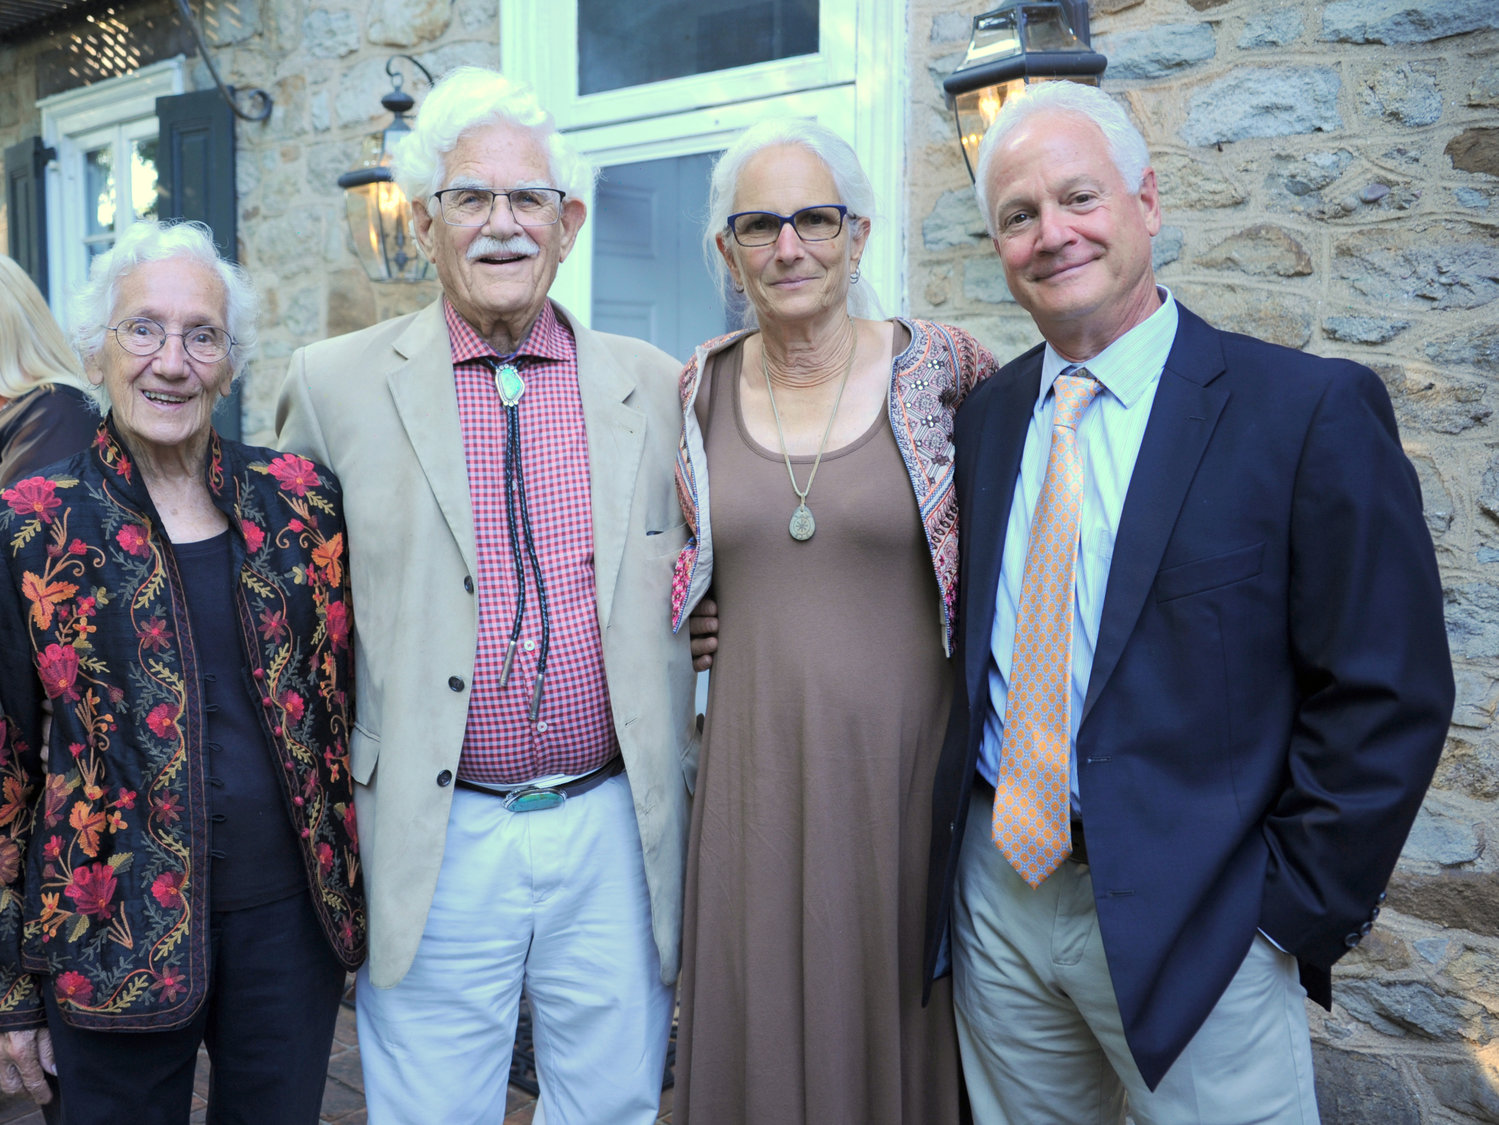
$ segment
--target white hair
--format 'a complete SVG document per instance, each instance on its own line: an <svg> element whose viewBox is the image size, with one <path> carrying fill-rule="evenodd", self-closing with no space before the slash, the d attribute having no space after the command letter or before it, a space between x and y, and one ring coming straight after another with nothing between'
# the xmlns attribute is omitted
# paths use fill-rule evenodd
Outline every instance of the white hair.
<svg viewBox="0 0 1499 1125"><path fill-rule="evenodd" d="M717 236L726 233L728 216L732 211L740 177L751 158L765 148L786 145L800 146L820 159L830 172L841 204L848 208L848 225L858 220L873 222L876 204L872 186L854 150L841 136L815 121L796 118L777 118L759 122L740 135L718 158L711 175L708 212L703 241L704 258L726 304L730 302L728 269L717 247ZM851 316L879 317L878 301L869 285L848 285L848 310ZM746 311L750 324L757 322L752 307Z"/></svg>
<svg viewBox="0 0 1499 1125"><path fill-rule="evenodd" d="M1066 80L1055 80L1029 84L1006 101L986 132L979 150L975 178L975 190L980 208L991 236L995 233L989 195L991 172L995 152L1007 137L1027 119L1041 112L1069 112L1083 117L1094 123L1104 135L1110 157L1126 187L1132 193L1138 191L1149 163L1149 152L1142 134L1116 102L1098 88Z"/></svg>
<svg viewBox="0 0 1499 1125"><path fill-rule="evenodd" d="M444 185L444 159L465 133L487 125L509 123L528 130L547 153L552 185L586 204L590 202L598 171L557 129L553 119L529 87L498 72L474 66L457 67L438 81L421 105L412 131L395 146L392 169L398 185L411 201L426 203Z"/></svg>
<svg viewBox="0 0 1499 1125"><path fill-rule="evenodd" d="M110 249L93 260L87 280L77 289L70 303L73 344L87 364L101 351L122 280L141 264L179 258L190 260L213 270L225 288L225 328L235 342L228 356L233 378L238 379L257 348L259 300L249 275L239 266L224 259L217 250L210 229L199 221L166 223L142 219L130 225Z"/></svg>

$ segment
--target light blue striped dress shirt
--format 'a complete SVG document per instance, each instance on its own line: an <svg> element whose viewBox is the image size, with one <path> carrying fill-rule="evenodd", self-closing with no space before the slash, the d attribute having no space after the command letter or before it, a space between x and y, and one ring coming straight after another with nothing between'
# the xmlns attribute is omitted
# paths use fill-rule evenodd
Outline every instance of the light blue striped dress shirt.
<svg viewBox="0 0 1499 1125"><path fill-rule="evenodd" d="M1076 737L1088 686L1115 541L1128 488L1163 368L1178 329L1177 306L1168 290L1157 287L1163 303L1157 311L1084 365L1104 386L1079 421L1078 440L1084 468L1084 487L1079 526L1080 543L1075 573L1071 700L1070 786L1073 816L1080 815L1076 761ZM1072 364L1046 345L1039 394L1029 422L1019 474L1008 519L991 640L991 660L988 671L989 704L977 770L993 785L998 775L1015 632L1031 523L1041 490L1050 449L1055 400L1052 390L1057 377Z"/></svg>

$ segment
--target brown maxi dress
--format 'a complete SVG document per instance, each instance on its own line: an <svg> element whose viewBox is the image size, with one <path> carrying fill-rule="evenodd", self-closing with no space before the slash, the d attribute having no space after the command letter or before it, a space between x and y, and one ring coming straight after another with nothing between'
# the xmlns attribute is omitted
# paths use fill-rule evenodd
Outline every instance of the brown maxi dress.
<svg viewBox="0 0 1499 1125"><path fill-rule="evenodd" d="M710 359L700 398L710 396L704 430L710 473L719 638L690 830L675 1120L690 1125L946 1125L958 1121L959 1075L949 982L940 980L928 1007L921 1007L922 948L932 780L951 697L950 667L942 649L937 586L909 478L884 411L854 444L826 453L807 501L817 523L813 539L797 543L787 531L796 502L780 452L757 445L744 427L739 392L740 346ZM804 485L813 457L792 459Z"/></svg>

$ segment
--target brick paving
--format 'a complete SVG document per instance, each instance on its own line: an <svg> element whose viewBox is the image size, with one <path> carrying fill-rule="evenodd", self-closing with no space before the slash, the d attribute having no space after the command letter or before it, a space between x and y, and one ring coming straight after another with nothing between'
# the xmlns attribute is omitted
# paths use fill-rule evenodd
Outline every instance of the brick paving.
<svg viewBox="0 0 1499 1125"><path fill-rule="evenodd" d="M363 1125L367 1122L354 1011L346 1006L341 1008L330 1057L328 1075L320 1118L321 1125ZM0 1094L0 1125L43 1125L43 1115L26 1096L10 1097ZM536 1098L512 1084L509 1091L503 1125L531 1125ZM200 1051L189 1125L201 1125L205 1121L208 1066L206 1052ZM672 1090L665 1090L662 1095L661 1114L657 1125L671 1125Z"/></svg>

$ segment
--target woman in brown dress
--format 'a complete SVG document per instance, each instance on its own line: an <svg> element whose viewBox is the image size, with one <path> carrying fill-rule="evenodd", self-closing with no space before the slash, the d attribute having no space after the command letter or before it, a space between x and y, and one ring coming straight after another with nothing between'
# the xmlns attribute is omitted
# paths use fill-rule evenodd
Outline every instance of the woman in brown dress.
<svg viewBox="0 0 1499 1125"><path fill-rule="evenodd" d="M777 120L757 125L730 147L714 169L706 243L759 326L702 345L682 375L684 427L678 471L691 538L677 566L673 611L678 625L712 588L720 627L690 833L675 1114L689 1125L949 1125L958 1119L959 1077L950 992L943 986L922 1006L921 963L931 785L951 693L949 661L957 556L949 438L956 403L995 366L990 354L959 330L923 321L866 319L874 304L858 275L874 208L868 181L848 144L816 123Z"/></svg>

